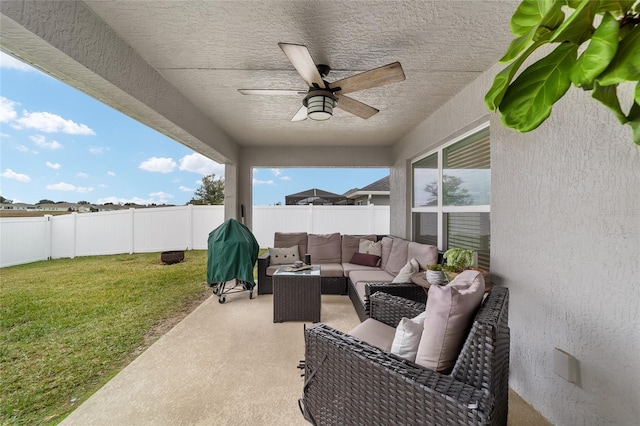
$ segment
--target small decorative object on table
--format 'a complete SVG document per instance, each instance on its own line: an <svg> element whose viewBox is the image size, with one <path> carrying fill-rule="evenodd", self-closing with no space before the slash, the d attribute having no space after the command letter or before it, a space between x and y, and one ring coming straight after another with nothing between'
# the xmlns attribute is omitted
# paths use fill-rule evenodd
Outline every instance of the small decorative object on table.
<svg viewBox="0 0 640 426"><path fill-rule="evenodd" d="M442 269L442 265L437 264L433 265L427 265L427 269L425 275L428 282L434 285L441 285L445 284L445 278L444 273Z"/></svg>

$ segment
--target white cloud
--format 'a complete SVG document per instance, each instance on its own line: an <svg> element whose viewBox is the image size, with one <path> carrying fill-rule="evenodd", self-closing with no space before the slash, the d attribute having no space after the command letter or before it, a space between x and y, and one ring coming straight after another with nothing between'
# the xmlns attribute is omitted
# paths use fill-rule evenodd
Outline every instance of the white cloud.
<svg viewBox="0 0 640 426"><path fill-rule="evenodd" d="M30 151L31 150L27 147L23 145L20 145L15 148L18 150L18 151L26 153Z"/></svg>
<svg viewBox="0 0 640 426"><path fill-rule="evenodd" d="M219 177L224 177L224 165L217 163L210 159L198 153L194 153L189 155L185 155L180 161L179 170L186 171L207 175L214 174Z"/></svg>
<svg viewBox="0 0 640 426"><path fill-rule="evenodd" d="M177 166L175 162L172 158L166 158L152 157L140 163L139 168L146 171L152 172L169 173L173 171Z"/></svg>
<svg viewBox="0 0 640 426"><path fill-rule="evenodd" d="M174 198L174 196L170 194L160 191L158 192L150 193L149 195L152 199L157 200L156 203L166 203L169 199Z"/></svg>
<svg viewBox="0 0 640 426"><path fill-rule="evenodd" d="M278 176L282 174L282 173L281 169L277 168L272 168L271 171L273 174L273 175L277 177Z"/></svg>
<svg viewBox="0 0 640 426"><path fill-rule="evenodd" d="M195 191L194 189L183 186L179 186L179 190L183 192L191 192Z"/></svg>
<svg viewBox="0 0 640 426"><path fill-rule="evenodd" d="M59 132L76 135L95 135L95 132L85 124L78 124L71 120L65 119L60 116L59 115L47 112L37 112L31 113L25 110L20 118L15 121L19 128L25 127L48 133L55 133Z"/></svg>
<svg viewBox="0 0 640 426"><path fill-rule="evenodd" d="M92 192L95 189L92 187L78 187L72 184L69 184L64 182L60 182L60 183L48 185L47 184L46 189L51 190L55 190L71 192L86 193Z"/></svg>
<svg viewBox="0 0 640 426"><path fill-rule="evenodd" d="M109 187L105 184L99 184L98 186L101 188L107 188Z"/></svg>
<svg viewBox="0 0 640 426"><path fill-rule="evenodd" d="M102 154L106 151L109 151L110 149L109 147L91 146L88 150L91 154L95 154L97 155Z"/></svg>
<svg viewBox="0 0 640 426"><path fill-rule="evenodd" d="M47 149L55 150L60 149L64 148L63 147L60 143L54 140L52 141L47 141L45 136L41 135L33 135L28 138L31 140L38 146Z"/></svg>
<svg viewBox="0 0 640 426"><path fill-rule="evenodd" d="M134 197L130 198L125 198L112 196L98 199L96 202L100 204L110 203L122 205L128 203L132 203L140 205L161 204L166 203L171 198L173 198L173 195L162 192L149 193L149 198Z"/></svg>
<svg viewBox="0 0 640 426"><path fill-rule="evenodd" d="M132 203L140 205L145 205L150 204L154 201L150 199L144 199L139 197L125 198L111 196L112 197L101 198L97 200L97 204L104 204L108 203L117 204L121 204Z"/></svg>
<svg viewBox="0 0 640 426"><path fill-rule="evenodd" d="M12 169L7 168L0 176L4 178L16 180L20 182L27 183L31 181L31 178L27 175L14 172Z"/></svg>
<svg viewBox="0 0 640 426"><path fill-rule="evenodd" d="M0 52L0 68L15 69L22 71L32 71L35 69L30 66L15 58L14 57L3 52Z"/></svg>
<svg viewBox="0 0 640 426"><path fill-rule="evenodd" d="M75 176L77 178L87 178L90 176L86 173L82 172L78 172Z"/></svg>
<svg viewBox="0 0 640 426"><path fill-rule="evenodd" d="M11 135L9 134L0 132L0 138L11 138Z"/></svg>
<svg viewBox="0 0 640 426"><path fill-rule="evenodd" d="M7 98L0 96L0 122L7 123L12 121L17 118L17 113L14 108L15 102Z"/></svg>
<svg viewBox="0 0 640 426"><path fill-rule="evenodd" d="M75 191L76 189L75 185L69 184L64 182L60 182L60 183L49 185L46 186L46 189L52 190L71 191Z"/></svg>
<svg viewBox="0 0 640 426"><path fill-rule="evenodd" d="M287 176L282 176L284 177L280 177L279 179L285 181L290 181L292 180L291 177Z"/></svg>
<svg viewBox="0 0 640 426"><path fill-rule="evenodd" d="M52 163L48 161L46 162L46 166L50 168L55 170L59 170L61 167L62 166L58 163Z"/></svg>
<svg viewBox="0 0 640 426"><path fill-rule="evenodd" d="M259 180L254 178L253 180L253 184L256 185L261 185L265 184L270 185L274 184L274 181L272 180Z"/></svg>
<svg viewBox="0 0 640 426"><path fill-rule="evenodd" d="M116 175L113 171L109 171L106 173L110 176L116 176Z"/></svg>

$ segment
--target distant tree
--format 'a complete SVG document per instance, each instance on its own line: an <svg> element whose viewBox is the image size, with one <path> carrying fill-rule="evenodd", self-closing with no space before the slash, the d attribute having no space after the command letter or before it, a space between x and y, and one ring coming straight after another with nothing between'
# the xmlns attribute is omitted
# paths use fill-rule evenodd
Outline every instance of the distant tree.
<svg viewBox="0 0 640 426"><path fill-rule="evenodd" d="M206 175L202 180L202 185L196 190L192 199L188 204L203 205L220 205L224 203L224 178L215 179L215 174Z"/></svg>
<svg viewBox="0 0 640 426"><path fill-rule="evenodd" d="M464 184L464 180L459 177L444 174L443 177L443 205L452 205L459 206L470 205L472 201L467 189L460 186ZM426 206L433 206L437 205L438 189L437 181L433 181L433 182L425 186L425 191L431 195L431 199L427 201Z"/></svg>
<svg viewBox="0 0 640 426"><path fill-rule="evenodd" d="M55 204L65 204L69 202L66 201L59 201L55 202Z"/></svg>
<svg viewBox="0 0 640 426"><path fill-rule="evenodd" d="M39 201L35 204L55 204L55 202L51 200L47 199L43 199Z"/></svg>
<svg viewBox="0 0 640 426"><path fill-rule="evenodd" d="M105 203L103 204L105 205L115 205L111 202L107 202Z"/></svg>
<svg viewBox="0 0 640 426"><path fill-rule="evenodd" d="M6 197L0 196L0 203L11 204L13 203L13 201L5 198Z"/></svg>
<svg viewBox="0 0 640 426"><path fill-rule="evenodd" d="M91 204L87 201L78 201L77 204L82 205L86 205Z"/></svg>

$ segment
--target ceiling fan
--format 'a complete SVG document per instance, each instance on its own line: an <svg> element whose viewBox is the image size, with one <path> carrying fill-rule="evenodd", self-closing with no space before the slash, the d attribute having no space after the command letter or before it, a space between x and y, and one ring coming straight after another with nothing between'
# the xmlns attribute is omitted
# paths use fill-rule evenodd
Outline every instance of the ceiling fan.
<svg viewBox="0 0 640 426"><path fill-rule="evenodd" d="M347 112L366 120L380 111L345 95L344 94L406 80L401 64L396 62L330 83L324 80L330 70L329 65L315 64L306 46L302 45L286 43L277 43L298 72L309 87L308 91L302 90L253 89L238 89L239 92L245 95L306 95L303 100L303 105L290 121L301 121L308 118L320 121L329 119L333 114L333 108L337 106Z"/></svg>

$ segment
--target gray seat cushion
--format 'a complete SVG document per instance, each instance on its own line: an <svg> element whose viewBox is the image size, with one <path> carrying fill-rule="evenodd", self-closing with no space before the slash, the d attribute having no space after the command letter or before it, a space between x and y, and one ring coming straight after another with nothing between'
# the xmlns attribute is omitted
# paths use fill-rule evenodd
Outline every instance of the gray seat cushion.
<svg viewBox="0 0 640 426"><path fill-rule="evenodd" d="M344 274L342 266L340 263L325 263L320 265L320 271L321 277L344 277Z"/></svg>
<svg viewBox="0 0 640 426"><path fill-rule="evenodd" d="M369 318L351 330L348 334L371 345L387 352L390 352L394 338L396 329L383 323L371 318Z"/></svg>
<svg viewBox="0 0 640 426"><path fill-rule="evenodd" d="M349 277L351 281L355 284L362 282L391 282L394 278L394 276L383 270L377 268L377 270L354 270L349 273Z"/></svg>
<svg viewBox="0 0 640 426"><path fill-rule="evenodd" d="M374 267L355 264L354 264L347 262L346 263L342 263L342 267L344 271L344 275L345 277L349 277L351 272L354 271L383 271L378 267Z"/></svg>

